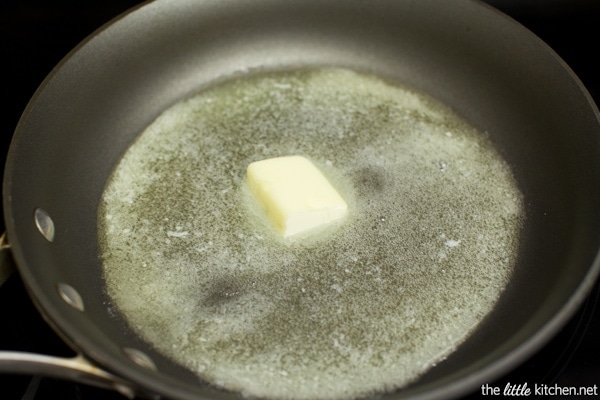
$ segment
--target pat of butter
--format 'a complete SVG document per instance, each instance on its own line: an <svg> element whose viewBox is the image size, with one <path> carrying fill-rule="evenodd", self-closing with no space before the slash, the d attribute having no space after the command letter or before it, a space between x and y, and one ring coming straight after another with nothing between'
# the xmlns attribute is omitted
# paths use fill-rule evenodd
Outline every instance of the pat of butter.
<svg viewBox="0 0 600 400"><path fill-rule="evenodd" d="M264 210L277 231L285 238L317 227L341 218L346 214L348 208L345 201L316 167L307 159L301 156L285 156L258 161L250 164L247 169L246 181L251 191Z"/></svg>

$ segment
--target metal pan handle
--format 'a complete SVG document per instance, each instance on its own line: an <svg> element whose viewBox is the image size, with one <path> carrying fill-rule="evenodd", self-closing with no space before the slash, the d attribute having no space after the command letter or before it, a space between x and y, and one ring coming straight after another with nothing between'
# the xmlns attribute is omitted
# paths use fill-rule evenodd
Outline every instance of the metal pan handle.
<svg viewBox="0 0 600 400"><path fill-rule="evenodd" d="M19 374L37 376L44 376L67 380L97 387L116 391L128 398L133 398L141 394L133 388L131 384L123 379L108 372L95 365L87 359L81 353L71 358L25 352L5 351L0 351L0 374ZM0 239L0 286L8 279L15 269L10 250L10 245L6 238L6 234L1 234Z"/></svg>
<svg viewBox="0 0 600 400"><path fill-rule="evenodd" d="M118 377L107 372L89 362L85 357L80 354L71 358L67 358L23 352L0 351L0 373L33 375L34 376L38 375L67 380L97 387L116 391L128 398L133 399L138 394L129 384Z"/></svg>

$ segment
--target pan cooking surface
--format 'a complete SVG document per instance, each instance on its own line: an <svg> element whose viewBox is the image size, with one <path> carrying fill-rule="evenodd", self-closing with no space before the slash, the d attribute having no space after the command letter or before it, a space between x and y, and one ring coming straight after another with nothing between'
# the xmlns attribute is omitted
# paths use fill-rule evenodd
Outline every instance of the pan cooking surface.
<svg viewBox="0 0 600 400"><path fill-rule="evenodd" d="M107 292L115 306L137 333L164 354L191 369L211 384L254 396L282 398L343 398L397 388L410 382L459 346L491 310L511 277L523 215L522 199L509 169L482 134L431 99L370 76L344 70L326 69L266 74L227 82L171 107L142 133L116 168L106 188L99 214L99 233ZM257 160L291 154L301 154L315 162L349 203L350 214L344 221L303 239L283 240L275 234L249 200L243 182L246 165Z"/></svg>

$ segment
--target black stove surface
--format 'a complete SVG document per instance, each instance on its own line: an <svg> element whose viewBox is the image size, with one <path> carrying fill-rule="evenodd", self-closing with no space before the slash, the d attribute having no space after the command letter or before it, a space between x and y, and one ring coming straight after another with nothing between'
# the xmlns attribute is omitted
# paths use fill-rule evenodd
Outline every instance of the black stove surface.
<svg viewBox="0 0 600 400"><path fill-rule="evenodd" d="M134 0L106 0L94 2L23 0L18 2L3 2L0 6L0 26L3 54L3 72L1 134L2 158L6 155L11 136L23 110L36 88L57 63L84 38L110 19L141 2ZM489 388L501 387L501 397L507 384L549 385L547 387L590 387L591 398L600 396L600 322L600 285L598 283L579 311L557 336L521 366L495 382L489 382ZM597 56L600 33L600 2L592 0L487 0L493 5L523 24L549 44L571 67L589 90L596 103L600 104L599 62ZM29 300L17 272L0 288L0 349L39 352L65 356L73 354L43 321ZM45 399L124 399L118 393L49 378L25 376L0 375L0 399L40 400ZM465 398L496 397L490 392L486 395L479 389ZM570 398L565 395L551 396L551 390L540 398ZM533 393L528 397L538 397Z"/></svg>

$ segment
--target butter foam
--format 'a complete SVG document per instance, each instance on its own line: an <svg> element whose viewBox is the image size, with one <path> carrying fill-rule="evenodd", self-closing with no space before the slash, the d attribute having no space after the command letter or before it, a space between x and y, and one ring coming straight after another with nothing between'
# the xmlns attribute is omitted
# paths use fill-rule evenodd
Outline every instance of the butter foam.
<svg viewBox="0 0 600 400"><path fill-rule="evenodd" d="M208 383L249 396L284 399L345 399L393 390L405 386L455 350L490 312L510 278L516 257L524 203L510 170L487 139L450 110L423 95L372 76L341 69L316 69L249 76L217 85L173 106L150 125L127 151L107 185L99 212L99 237L107 294L131 328L160 352L193 371ZM340 225L322 231L314 237L285 241L278 237L250 204L243 184L246 167L253 161L290 154L303 154L316 164L348 202L349 214Z"/></svg>

